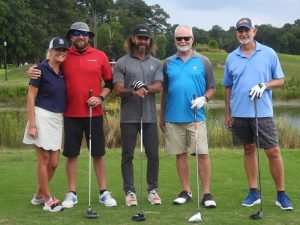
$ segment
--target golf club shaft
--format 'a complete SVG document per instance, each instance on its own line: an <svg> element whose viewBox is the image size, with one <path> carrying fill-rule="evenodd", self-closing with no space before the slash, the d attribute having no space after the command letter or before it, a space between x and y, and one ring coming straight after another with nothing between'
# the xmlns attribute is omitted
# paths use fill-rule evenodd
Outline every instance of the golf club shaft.
<svg viewBox="0 0 300 225"><path fill-rule="evenodd" d="M89 209L91 205L91 160L92 142L91 144L92 136L92 107L93 106L89 105ZM93 96L93 92L91 88L89 91L89 97L92 97Z"/></svg>
<svg viewBox="0 0 300 225"><path fill-rule="evenodd" d="M143 187L142 183L143 169L143 100L144 99L140 98L140 136L141 140L140 149L140 191L141 199L140 207L142 214L143 212Z"/></svg>
<svg viewBox="0 0 300 225"><path fill-rule="evenodd" d="M196 169L197 185L197 202L198 212L200 212L200 205L199 201L200 203L199 188L199 179L198 162L198 149L197 145L198 143L197 126L197 118L196 105L194 108L194 121L195 137L195 146L196 162ZM196 95L193 95L193 99L195 100L196 99Z"/></svg>
<svg viewBox="0 0 300 225"><path fill-rule="evenodd" d="M259 195L261 200L260 207L260 211L262 211L262 192L261 181L260 166L260 162L259 145L259 135L258 130L259 132L258 124L257 107L257 98L255 98L254 101L255 120L256 126L256 150L257 156L258 170L258 174L259 190Z"/></svg>

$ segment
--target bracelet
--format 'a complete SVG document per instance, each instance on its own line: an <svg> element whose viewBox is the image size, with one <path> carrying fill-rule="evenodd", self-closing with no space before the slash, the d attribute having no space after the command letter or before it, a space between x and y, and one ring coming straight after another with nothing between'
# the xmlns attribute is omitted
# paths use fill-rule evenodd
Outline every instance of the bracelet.
<svg viewBox="0 0 300 225"><path fill-rule="evenodd" d="M104 102L105 98L104 97L100 95L99 97L102 102Z"/></svg>
<svg viewBox="0 0 300 225"><path fill-rule="evenodd" d="M210 101L209 100L207 96L206 95L202 96L205 97L206 102Z"/></svg>
<svg viewBox="0 0 300 225"><path fill-rule="evenodd" d="M29 126L29 128L36 128L36 126Z"/></svg>

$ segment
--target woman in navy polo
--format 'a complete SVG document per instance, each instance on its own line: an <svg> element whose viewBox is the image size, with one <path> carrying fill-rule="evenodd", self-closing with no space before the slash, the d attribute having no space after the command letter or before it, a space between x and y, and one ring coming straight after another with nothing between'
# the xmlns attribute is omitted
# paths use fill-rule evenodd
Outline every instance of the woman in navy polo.
<svg viewBox="0 0 300 225"><path fill-rule="evenodd" d="M23 141L26 144L34 144L36 149L37 161L38 189L30 202L34 205L44 205L43 210L53 212L57 212L63 209L58 200L51 195L49 188L49 182L54 174L58 164L62 140L63 117L63 113L65 109L66 101L66 86L61 67L61 63L65 60L68 49L68 43L62 38L56 37L50 41L46 60L36 66L43 72L40 78L35 80L31 79L29 83L27 102L28 120Z"/></svg>

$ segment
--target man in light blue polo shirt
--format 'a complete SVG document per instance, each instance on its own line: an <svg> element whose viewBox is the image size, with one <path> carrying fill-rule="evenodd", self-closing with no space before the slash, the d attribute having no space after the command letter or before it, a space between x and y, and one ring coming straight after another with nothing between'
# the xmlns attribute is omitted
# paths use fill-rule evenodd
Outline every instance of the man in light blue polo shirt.
<svg viewBox="0 0 300 225"><path fill-rule="evenodd" d="M216 204L210 192L211 164L209 156L207 139L206 120L205 111L203 106L214 96L216 83L210 61L202 55L193 51L192 46L194 39L192 29L188 26L182 25L175 28L175 43L178 50L176 54L166 59L163 70L164 74L164 88L161 99L161 109L160 126L162 131L166 133L166 153L172 155L176 155L177 172L182 186L182 191L172 203L179 205L183 204L192 199L192 195L189 184L189 173L188 150L190 145L194 155L197 149L198 169L203 191L202 201L202 205L207 208L215 208Z"/></svg>
<svg viewBox="0 0 300 225"><path fill-rule="evenodd" d="M257 31L252 22L249 18L241 18L236 25L236 36L241 45L231 53L227 57L224 74L223 85L225 88L225 125L228 130L232 131L234 145L243 145L244 151L244 162L250 191L248 195L242 203L243 206L250 207L261 202L259 191L257 188L257 171L258 165L256 155L256 125L254 105L253 100L256 101L257 107L259 147L264 148L266 154L269 160L270 171L275 183L277 191L276 205L285 210L293 210L293 205L285 192L284 181L284 167L276 132L276 127L273 118L272 89L283 86L284 82L284 76L277 56L274 50L255 41L254 38Z"/></svg>

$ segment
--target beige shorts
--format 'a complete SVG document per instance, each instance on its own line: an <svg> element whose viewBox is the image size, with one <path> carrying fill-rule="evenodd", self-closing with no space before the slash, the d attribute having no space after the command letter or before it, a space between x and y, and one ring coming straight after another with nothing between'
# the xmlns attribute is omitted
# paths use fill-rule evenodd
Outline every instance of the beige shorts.
<svg viewBox="0 0 300 225"><path fill-rule="evenodd" d="M28 126L28 121L27 123L24 135L23 142L23 143L28 144L33 144L38 147L40 147L46 150L51 150L56 151L61 149L62 143L63 116L63 114L61 113L56 113L48 111L38 107L35 107L35 121L38 134L39 135L35 138L31 137L27 132Z"/></svg>
<svg viewBox="0 0 300 225"><path fill-rule="evenodd" d="M185 153L195 153L196 151L195 142L196 144L196 135L194 123L166 123L166 153L171 155L175 155ZM208 150L207 131L205 122L197 122L197 154L209 154Z"/></svg>

